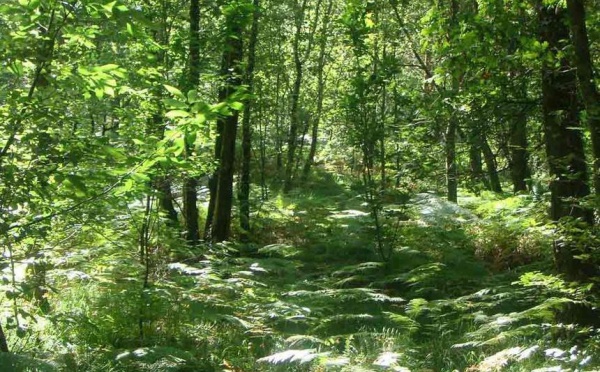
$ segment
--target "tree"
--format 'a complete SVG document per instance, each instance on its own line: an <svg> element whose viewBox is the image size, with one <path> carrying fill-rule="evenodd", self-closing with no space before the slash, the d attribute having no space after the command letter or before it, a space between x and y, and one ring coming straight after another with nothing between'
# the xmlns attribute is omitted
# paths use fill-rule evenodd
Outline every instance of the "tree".
<svg viewBox="0 0 600 372"><path fill-rule="evenodd" d="M199 34L200 10L200 5L199 0L190 0L189 17L190 21L189 36L189 55L186 87L188 91L196 90L199 82L200 70L200 38ZM197 203L197 178L193 175L188 175L185 179L183 184L184 204L184 215L186 223L186 239L191 246L196 246L200 240L199 227L199 215ZM184 132L185 148L185 156L189 161L193 151L191 138L193 133Z"/></svg>
<svg viewBox="0 0 600 372"><path fill-rule="evenodd" d="M211 237L213 241L220 242L228 239L231 232L231 214L233 198L233 180L235 160L235 149L239 111L241 104L238 100L240 95L241 77L240 64L243 57L242 33L247 15L247 2L233 0L223 10L225 20L224 35L224 48L222 60L221 75L223 81L219 93L219 101L229 104L231 111L219 117L217 125L219 138L217 142L216 151L219 155L218 160L218 175L214 205L214 215L211 230Z"/></svg>
<svg viewBox="0 0 600 372"><path fill-rule="evenodd" d="M313 165L318 143L319 126L323 115L323 104L325 93L325 89L326 77L325 72L328 42L328 38L331 31L330 28L330 22L332 14L332 10L334 1L330 0L324 15L319 38L319 53L317 65L317 98L316 111L312 123L311 139L309 152L303 169L303 179L307 178Z"/></svg>
<svg viewBox="0 0 600 372"><path fill-rule="evenodd" d="M242 127L242 168L241 173L239 198L240 206L240 227L242 231L242 240L247 240L250 229L250 205L249 198L250 194L252 137L251 118L251 107L253 100L249 98L246 102L244 109ZM254 74L256 59L256 49L259 27L260 4L259 0L253 0L253 6L254 10L253 12L252 23L249 40L248 55L248 60L245 75L245 83L248 90L248 94L253 94Z"/></svg>
<svg viewBox="0 0 600 372"><path fill-rule="evenodd" d="M596 195L600 195L600 96L596 86L594 68L592 61L590 50L590 44L586 24L586 14L583 0L568 0L567 5L570 27L574 49L575 63L579 85L585 106L588 126L591 134L592 152L593 155L594 185Z"/></svg>
<svg viewBox="0 0 600 372"><path fill-rule="evenodd" d="M301 41L304 35L303 30L304 21L307 15L309 0L302 0L302 4L298 0L294 0L294 10L295 32L293 40L293 55L295 75L291 94L290 121L287 144L288 144L284 180L284 192L289 192L292 187L292 183L296 166L296 151L298 138L297 138L301 120L301 109L300 105L301 89L303 81L304 65L312 50L314 38L315 30L317 26L322 0L317 0L314 18L307 36L308 42L303 51Z"/></svg>
<svg viewBox="0 0 600 372"><path fill-rule="evenodd" d="M544 60L542 70L542 101L543 123L549 169L552 180L550 184L551 196L551 207L550 216L555 222L567 217L575 219L588 226L592 224L593 218L591 211L581 204L581 200L589 194L590 189L587 183L587 168L579 115L579 105L576 74L566 56L560 53L569 37L569 30L566 23L567 11L559 5L548 6L538 3L537 8L540 27L540 40L548 44L547 56ZM555 251L556 261L560 270L571 278L589 277L591 268L575 258L578 249L572 243L557 243Z"/></svg>

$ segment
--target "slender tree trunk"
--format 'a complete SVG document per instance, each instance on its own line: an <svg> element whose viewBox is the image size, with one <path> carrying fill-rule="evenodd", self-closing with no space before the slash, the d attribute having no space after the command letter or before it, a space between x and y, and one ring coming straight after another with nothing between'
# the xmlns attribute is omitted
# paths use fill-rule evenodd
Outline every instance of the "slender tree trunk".
<svg viewBox="0 0 600 372"><path fill-rule="evenodd" d="M299 108L300 90L302 82L303 69L303 65L299 55L299 51L300 25L297 30L296 42L294 42L294 58L295 74L296 72L291 99L291 106L290 125L287 144L288 145L287 152L284 183L284 192L289 192L292 187L292 183L294 167L295 152L297 144L297 138L299 122Z"/></svg>
<svg viewBox="0 0 600 372"><path fill-rule="evenodd" d="M324 71L325 70L327 51L327 44L329 33L329 26L333 4L333 0L330 0L324 17L319 43L319 53L317 71L317 102L316 113L313 122L310 147L308 156L305 163L302 176L305 181L308 177L316 154L318 139L319 127L322 115L323 108L324 94L326 79Z"/></svg>
<svg viewBox="0 0 600 372"><path fill-rule="evenodd" d="M457 190L458 186L456 156L456 141L457 123L457 119L452 116L449 120L446 132L445 144L446 164L446 174L447 196L448 200L455 203L457 202Z"/></svg>
<svg viewBox="0 0 600 372"><path fill-rule="evenodd" d="M204 230L204 240L209 241L211 238L212 230L216 200L217 186L220 169L218 166L210 176L208 181L209 195L209 200ZM214 157L218 160L221 154L221 147L224 124L222 120L217 120L217 131L215 145Z"/></svg>
<svg viewBox="0 0 600 372"><path fill-rule="evenodd" d="M190 22L189 61L187 81L187 86L188 90L193 90L197 88L199 82L200 66L200 45L199 32L200 10L199 0L191 0L189 12ZM199 227L199 216L197 204L197 186L198 182L196 176L187 176L183 183L183 199L184 205L183 210L185 218L186 228L186 239L189 245L196 246L200 240ZM189 159L193 150L192 144L188 143L188 132L185 135L185 157Z"/></svg>
<svg viewBox="0 0 600 372"><path fill-rule="evenodd" d="M5 333L4 333L1 322L0 325L0 352L8 353L9 351L8 345Z"/></svg>
<svg viewBox="0 0 600 372"><path fill-rule="evenodd" d="M497 170L497 165L496 158L485 136L482 136L481 140L482 148L481 147L486 167L486 168L490 182L490 187L492 192L498 193L502 193L502 188L501 184Z"/></svg>
<svg viewBox="0 0 600 372"><path fill-rule="evenodd" d="M385 146L386 114L387 94L387 90L384 82L383 87L381 109L381 114L379 126L379 152L380 174L381 179L380 183L381 187L381 190L385 190L387 185L386 166L386 151ZM384 48L384 59L385 57L385 46Z"/></svg>
<svg viewBox="0 0 600 372"><path fill-rule="evenodd" d="M284 105L279 103L283 100L281 98L282 72L280 68L277 68L276 84L275 89L275 138L276 164L276 170L279 175L283 168L282 132L281 127L281 112L284 112ZM278 46L278 50L279 56L283 54L282 42L283 41L279 40Z"/></svg>
<svg viewBox="0 0 600 372"><path fill-rule="evenodd" d="M455 203L457 202L458 188L458 178L456 152L456 142L458 126L458 119L455 112L451 112L448 121L445 136L446 173L447 197L448 200ZM458 26L458 21L459 5L458 0L450 0L450 25L453 30ZM453 73L452 86L452 93L457 95L460 88L460 84L457 77ZM455 67L458 63L458 61L454 61ZM452 36L449 34L450 41Z"/></svg>
<svg viewBox="0 0 600 372"><path fill-rule="evenodd" d="M214 209L214 215L211 234L213 241L220 242L229 239L231 230L231 214L233 198L233 180L235 161L235 147L239 112L233 109L231 115L217 119L222 124L222 131L220 149L219 168ZM219 93L219 102L225 102L240 86L240 65L243 55L242 33L243 7L233 1L226 17L226 37L221 74L226 80Z"/></svg>
<svg viewBox="0 0 600 372"><path fill-rule="evenodd" d="M510 161L511 175L513 186L513 192L517 193L523 191L527 191L527 179L530 178L530 173L528 163L529 153L528 155L527 126L527 113L524 109L520 109L516 116L512 121L509 144L510 152Z"/></svg>
<svg viewBox="0 0 600 372"><path fill-rule="evenodd" d="M295 163L298 130L300 123L300 94L303 77L303 66L312 49L312 42L314 39L314 31L318 22L320 6L323 0L318 0L315 9L315 17L312 23L311 29L308 34L308 44L303 54L300 49L300 43L302 36L302 28L306 14L308 0L304 0L300 6L296 1L297 8L295 17L296 29L293 44L293 49L295 76L292 92L291 100L290 121L290 126L288 134L288 145L283 190L285 194L291 190L293 181L296 162Z"/></svg>
<svg viewBox="0 0 600 372"><path fill-rule="evenodd" d="M479 183L483 183L485 189L489 189L489 184L488 180L484 177L481 152L480 136L473 134L470 140L469 157L470 163L471 179L474 184L477 185L477 191L479 188Z"/></svg>
<svg viewBox="0 0 600 372"><path fill-rule="evenodd" d="M247 100L244 111L242 126L242 165L239 200L240 204L240 226L242 233L241 237L242 241L247 241L250 228L250 205L249 201L250 189L250 166L252 145L251 140L251 117L250 119L252 100ZM258 36L260 4L258 0L254 0L253 3L254 8L251 33L249 42L248 57L248 62L246 72L246 83L249 93L253 93L253 84L256 54L256 47Z"/></svg>
<svg viewBox="0 0 600 372"><path fill-rule="evenodd" d="M152 187L158 192L159 204L161 208L165 213L170 226L177 226L178 222L178 214L175 208L174 199L171 188L171 181L168 175L156 175L152 181ZM154 134L161 140L164 136L164 129L165 131L164 119L162 115L157 113L148 122L149 127L147 131L150 134Z"/></svg>
<svg viewBox="0 0 600 372"><path fill-rule="evenodd" d="M555 61L545 58L542 73L542 104L546 149L552 181L550 185L551 195L551 217L555 222L565 217L578 218L585 227L593 223L593 214L579 203L581 199L589 194L590 189L587 183L587 169L582 135L579 120L579 106L575 73L566 57L560 57L558 53L564 47L563 40L568 40L569 32L566 22L566 11L558 6L548 7L538 3L541 41L548 43L548 51ZM555 245L555 258L558 268L570 279L588 279L597 269L575 257L582 253L582 248L563 240Z"/></svg>
<svg viewBox="0 0 600 372"><path fill-rule="evenodd" d="M567 0L567 4L573 45L575 49L575 62L577 69L577 75L581 92L586 109L588 126L591 134L591 138L593 154L594 184L596 197L600 195L600 97L596 85L593 65L590 53L590 44L586 27L586 20L585 9L583 0Z"/></svg>

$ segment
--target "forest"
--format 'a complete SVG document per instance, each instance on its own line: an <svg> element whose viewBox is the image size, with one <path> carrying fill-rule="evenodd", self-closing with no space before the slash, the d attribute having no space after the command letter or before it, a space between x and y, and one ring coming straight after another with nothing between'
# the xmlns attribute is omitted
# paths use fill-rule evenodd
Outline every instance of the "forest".
<svg viewBox="0 0 600 372"><path fill-rule="evenodd" d="M600 20L600 0L0 0L0 371L157 371L423 371L600 371Z"/></svg>

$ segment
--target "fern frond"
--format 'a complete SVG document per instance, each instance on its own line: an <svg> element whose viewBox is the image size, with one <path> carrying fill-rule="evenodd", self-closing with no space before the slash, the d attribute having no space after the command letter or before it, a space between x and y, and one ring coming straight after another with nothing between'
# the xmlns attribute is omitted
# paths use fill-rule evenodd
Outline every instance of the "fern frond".
<svg viewBox="0 0 600 372"><path fill-rule="evenodd" d="M258 362L274 364L282 364L286 363L297 362L303 364L311 362L320 357L325 357L331 353L329 352L319 353L314 349L298 349L300 350L291 349L258 359Z"/></svg>

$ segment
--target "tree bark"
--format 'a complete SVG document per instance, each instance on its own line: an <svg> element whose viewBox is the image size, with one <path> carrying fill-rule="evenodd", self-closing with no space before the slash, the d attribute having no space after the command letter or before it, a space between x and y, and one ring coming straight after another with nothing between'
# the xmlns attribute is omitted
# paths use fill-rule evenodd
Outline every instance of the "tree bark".
<svg viewBox="0 0 600 372"><path fill-rule="evenodd" d="M567 4L572 38L575 54L575 62L579 84L586 110L588 126L591 134L591 138L593 154L594 184L596 197L600 195L600 96L596 86L593 65L590 53L590 43L587 35L585 8L582 0L567 0Z"/></svg>
<svg viewBox="0 0 600 372"><path fill-rule="evenodd" d="M457 122L457 118L451 117L448 123L445 139L446 169L447 197L448 201L456 203L457 201L457 190L458 186L456 156L456 142Z"/></svg>
<svg viewBox="0 0 600 372"><path fill-rule="evenodd" d="M527 130L527 112L521 108L512 121L511 125L509 142L511 175L513 186L513 192L516 193L524 191L527 191L527 179L530 178L530 172L528 164L529 155L528 151Z"/></svg>
<svg viewBox="0 0 600 372"><path fill-rule="evenodd" d="M233 198L233 180L235 161L235 147L239 112L233 108L229 116L220 116L218 121L222 127L220 149L219 168L215 198L214 215L211 232L212 241L219 242L229 239L231 231L231 213ZM225 102L240 86L240 65L243 55L242 33L243 7L233 1L226 17L226 33L225 48L223 56L221 75L225 81L219 92L219 102Z"/></svg>
<svg viewBox="0 0 600 372"><path fill-rule="evenodd" d="M4 332L1 323L0 324L0 352L8 353L9 351L8 345L5 333Z"/></svg>
<svg viewBox="0 0 600 372"><path fill-rule="evenodd" d="M189 61L187 81L187 86L188 90L196 90L199 82L200 66L200 45L199 32L200 10L199 0L191 0L189 12L190 22ZM197 204L197 186L198 182L196 177L187 175L183 183L183 199L184 205L183 209L186 226L186 240L190 246L196 246L199 242L200 238L199 229L199 216ZM189 159L193 150L193 146L185 138L185 157Z"/></svg>
<svg viewBox="0 0 600 372"><path fill-rule="evenodd" d="M458 126L458 121L455 112L451 112L447 125L445 136L446 174L447 184L447 200L455 203L457 202L458 186L458 179L456 157L456 141ZM451 29L455 29L458 25L459 4L457 0L450 0L450 25ZM458 78L454 72L453 74L452 85L452 93L457 95L460 88L460 84ZM451 33L449 33L450 43L452 37Z"/></svg>
<svg viewBox="0 0 600 372"><path fill-rule="evenodd" d="M477 190L479 190L479 183L483 183L485 189L489 189L489 184L488 179L484 177L483 166L481 151L480 136L476 134L472 134L470 140L469 157L470 163L471 179Z"/></svg>
<svg viewBox="0 0 600 372"><path fill-rule="evenodd" d="M551 218L556 222L565 217L572 217L577 219L586 227L592 224L593 218L591 211L580 204L580 200L589 194L590 189L587 183L587 168L585 160L584 145L579 120L579 107L576 74L566 57L559 57L558 53L564 46L562 42L569 39L569 30L566 24L566 11L559 7L548 7L538 3L538 11L541 41L548 43L548 49L551 56L555 61L545 58L542 71L542 104L545 141L550 174L552 178L550 185L551 195ZM586 279L597 269L575 257L586 247L578 247L573 242L561 241L555 245L555 259L558 269L570 279Z"/></svg>
<svg viewBox="0 0 600 372"><path fill-rule="evenodd" d="M295 76L291 98L290 125L287 144L288 145L287 152L285 171L284 188L284 192L289 192L292 187L292 182L294 166L295 152L297 144L297 137L299 122L299 110L300 90L302 82L303 72L303 62L300 57L299 46L302 22L297 22L296 34L293 46L294 52L294 58ZM303 6L302 12L304 12L304 8Z"/></svg>
<svg viewBox="0 0 600 372"><path fill-rule="evenodd" d="M300 43L302 35L302 27L306 13L308 0L303 0L302 4L298 7L298 0L296 0L296 10L295 21L296 29L293 44L293 52L295 75L291 98L290 121L290 126L288 134L288 145L286 161L283 192L286 193L291 191L296 162L295 157L298 131L300 123L300 111L299 107L300 101L300 93L303 77L303 66L312 49L312 43L314 39L314 33L318 20L320 7L323 0L318 0L315 9L315 17L308 35L308 45L302 54L300 48Z"/></svg>
<svg viewBox="0 0 600 372"><path fill-rule="evenodd" d="M502 193L502 188L500 180L498 175L496 158L485 136L481 136L481 147L485 162L488 175L490 182L490 188L492 192L498 193Z"/></svg>
<svg viewBox="0 0 600 372"><path fill-rule="evenodd" d="M251 130L251 109L252 101L247 99L244 111L242 125L242 164L239 199L240 205L240 217L241 241L247 241L250 228L250 205L249 201L250 189L250 170L252 143L251 139L252 135ZM256 58L256 46L258 38L259 26L260 5L259 0L254 0L253 3L254 10L248 52L248 62L246 70L246 84L249 94L253 94L253 83Z"/></svg>

